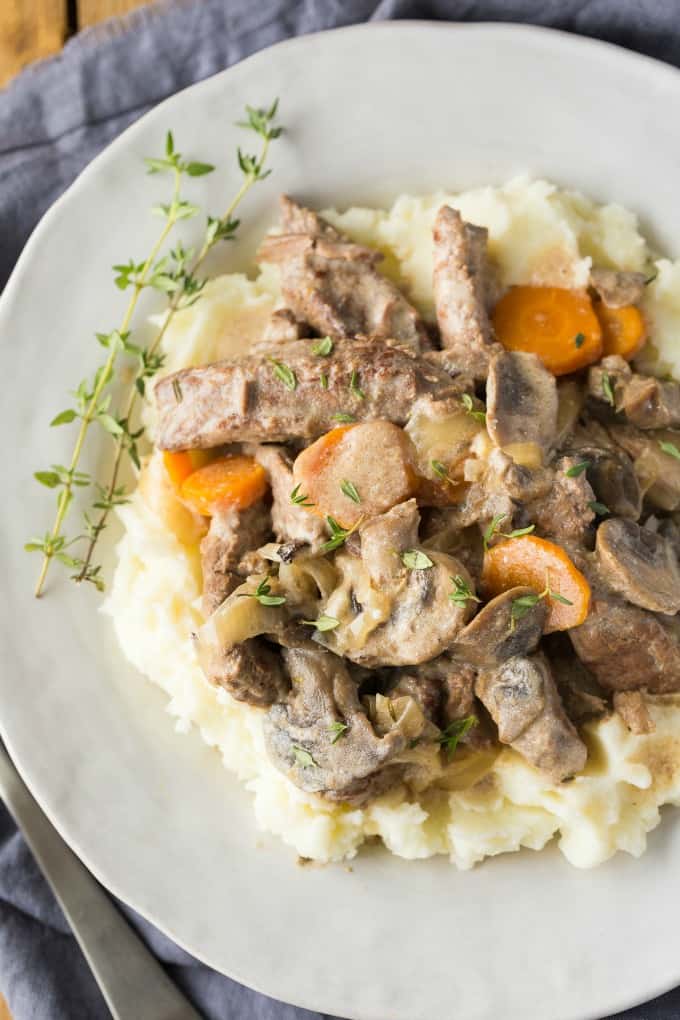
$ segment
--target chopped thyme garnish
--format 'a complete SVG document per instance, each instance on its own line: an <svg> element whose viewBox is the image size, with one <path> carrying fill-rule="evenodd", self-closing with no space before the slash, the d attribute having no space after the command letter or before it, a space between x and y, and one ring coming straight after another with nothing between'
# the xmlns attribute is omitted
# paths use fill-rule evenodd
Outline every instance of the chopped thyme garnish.
<svg viewBox="0 0 680 1020"><path fill-rule="evenodd" d="M356 370L353 370L351 374L349 388L353 396L360 400L365 400L365 394L358 385L358 376Z"/></svg>
<svg viewBox="0 0 680 1020"><path fill-rule="evenodd" d="M298 483L290 493L290 500L292 504L304 507L313 507L315 504L309 500L308 496L299 492L302 483Z"/></svg>
<svg viewBox="0 0 680 1020"><path fill-rule="evenodd" d="M342 545L349 536L354 532L364 518L359 519L352 528L348 529L344 528L330 515L325 518L331 533L332 538L322 545L319 551L323 554L333 551Z"/></svg>
<svg viewBox="0 0 680 1020"><path fill-rule="evenodd" d="M583 333L580 332L576 334L574 340L574 344L577 349L583 346L585 342L586 338Z"/></svg>
<svg viewBox="0 0 680 1020"><path fill-rule="evenodd" d="M316 341L312 347L312 353L318 356L324 357L330 355L333 350L333 342L331 337L327 336Z"/></svg>
<svg viewBox="0 0 680 1020"><path fill-rule="evenodd" d="M610 377L608 372L603 371L601 385L603 394L607 402L613 407L615 407L615 398Z"/></svg>
<svg viewBox="0 0 680 1020"><path fill-rule="evenodd" d="M361 504L361 499L355 486L351 481L344 479L340 486L341 491L345 496L357 504Z"/></svg>
<svg viewBox="0 0 680 1020"><path fill-rule="evenodd" d="M472 396L468 393L464 393L461 398L461 403L467 412L473 419L482 423L486 423L486 413L475 408Z"/></svg>
<svg viewBox="0 0 680 1020"><path fill-rule="evenodd" d="M310 752L304 748L297 745L292 745L291 749L297 764L304 768L311 767L318 767Z"/></svg>
<svg viewBox="0 0 680 1020"><path fill-rule="evenodd" d="M452 757L460 740L466 735L473 726L477 725L478 721L475 716L471 715L463 719L453 721L442 731L441 735L438 739L441 746L446 752L449 757Z"/></svg>
<svg viewBox="0 0 680 1020"><path fill-rule="evenodd" d="M344 412L340 412L332 415L332 421L337 421L343 423L354 423L357 419L352 415Z"/></svg>
<svg viewBox="0 0 680 1020"><path fill-rule="evenodd" d="M587 506L598 516L605 516L611 513L610 512L609 508L604 504L596 500L587 502Z"/></svg>
<svg viewBox="0 0 680 1020"><path fill-rule="evenodd" d="M490 541L494 537L516 538L530 534L534 531L535 525L532 524L523 528L515 529L510 532L502 532L498 530L500 523L507 518L508 514L502 513L494 516L483 535L483 541L484 549L488 550Z"/></svg>
<svg viewBox="0 0 680 1020"><path fill-rule="evenodd" d="M333 617L323 614L316 621L308 620L304 620L300 621L305 625L312 626L321 632L329 631L334 629L339 625L340 621Z"/></svg>
<svg viewBox="0 0 680 1020"><path fill-rule="evenodd" d="M467 581L460 575L455 575L450 578L454 586L453 590L448 597L454 604L460 607L464 607L468 601L472 601L480 603L481 601L472 591Z"/></svg>
<svg viewBox="0 0 680 1020"><path fill-rule="evenodd" d="M680 461L680 450L676 444L669 442L659 440L659 446L663 452Z"/></svg>
<svg viewBox="0 0 680 1020"><path fill-rule="evenodd" d="M328 375L322 372L320 375L320 384L322 388L327 390L329 384L328 379Z"/></svg>
<svg viewBox="0 0 680 1020"><path fill-rule="evenodd" d="M258 585L255 592L240 593L239 597L247 597L256 599L261 605L269 607L281 606L286 603L286 596L274 596L270 595L271 587L268 582L268 578L264 578Z"/></svg>
<svg viewBox="0 0 680 1020"><path fill-rule="evenodd" d="M658 270L644 280L644 285L647 286L654 282L658 277Z"/></svg>
<svg viewBox="0 0 680 1020"><path fill-rule="evenodd" d="M174 395L177 403L183 402L183 394L181 384L178 378L174 378L172 382L172 386Z"/></svg>
<svg viewBox="0 0 680 1020"><path fill-rule="evenodd" d="M402 553L401 558L402 562L407 569L414 570L420 570L432 568L434 563L423 551L415 549L410 549Z"/></svg>
<svg viewBox="0 0 680 1020"><path fill-rule="evenodd" d="M284 363L273 358L269 359L273 367L273 371L275 375L286 387L292 391L296 390L297 384L297 379L294 371Z"/></svg>
<svg viewBox="0 0 680 1020"><path fill-rule="evenodd" d="M591 462L588 460L584 460L574 465L565 471L565 475L570 478L577 477L587 470L591 466Z"/></svg>
<svg viewBox="0 0 680 1020"><path fill-rule="evenodd" d="M521 619L536 605L541 601L547 598L565 605L572 606L574 603L559 593L552 591L549 580L549 573L546 569L546 582L544 590L538 594L530 594L514 599L511 605L511 621L510 630L513 631L517 621Z"/></svg>
<svg viewBox="0 0 680 1020"><path fill-rule="evenodd" d="M335 744L349 728L349 724L338 721L335 721L329 726L328 731L332 738L331 740L331 744Z"/></svg>

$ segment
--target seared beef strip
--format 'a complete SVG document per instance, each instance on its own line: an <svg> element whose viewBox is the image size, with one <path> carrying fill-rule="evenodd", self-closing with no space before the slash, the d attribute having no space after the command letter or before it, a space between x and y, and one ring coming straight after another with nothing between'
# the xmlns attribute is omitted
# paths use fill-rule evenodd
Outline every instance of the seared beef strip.
<svg viewBox="0 0 680 1020"><path fill-rule="evenodd" d="M383 418L401 425L407 420L416 397L429 393L443 398L456 392L455 384L444 370L415 356L398 344L383 340L336 340L332 354L321 359L313 354L310 342L301 340L279 344L271 361L255 353L235 361L223 361L202 367L179 371L158 381L155 388L159 417L158 447L169 450L212 447L237 441L282 442L297 439L313 439L337 425L347 415L358 422ZM327 379L327 389L321 385L321 372Z"/></svg>
<svg viewBox="0 0 680 1020"><path fill-rule="evenodd" d="M271 522L277 541L284 543L301 543L309 545L316 552L327 539L326 529L323 519L313 513L307 508L292 502L291 495L295 485L293 474L292 459L285 447L276 445L262 445L258 444L247 451L260 463L267 473L272 492Z"/></svg>
<svg viewBox="0 0 680 1020"><path fill-rule="evenodd" d="M626 361L618 356L609 356L590 368L588 382L590 397L600 412L622 412L630 423L644 430L674 428L680 427L680 383L634 373Z"/></svg>
<svg viewBox="0 0 680 1020"><path fill-rule="evenodd" d="M547 495L534 501L528 508L529 517L543 535L569 548L574 544L585 546L595 515L591 505L596 498L584 470L580 472L579 467L583 462L583 457L564 456L557 461L551 487Z"/></svg>
<svg viewBox="0 0 680 1020"><path fill-rule="evenodd" d="M258 638L251 638L218 654L211 653L208 661L204 661L204 671L209 682L226 690L236 700L245 702L256 707L266 707L280 701L286 695L289 685L284 673L280 657L275 651Z"/></svg>
<svg viewBox="0 0 680 1020"><path fill-rule="evenodd" d="M203 609L206 616L213 612L249 572L247 558L244 565L246 569L241 566L242 559L265 542L271 530L269 510L261 501L241 511L231 506L222 506L213 514L208 532L201 542L200 550L203 579Z"/></svg>
<svg viewBox="0 0 680 1020"><path fill-rule="evenodd" d="M284 649L282 655L292 681L292 691L288 698L270 709L264 726L267 748L274 764L305 791L323 794L328 800L359 804L384 792L401 779L404 765L390 764L397 754L406 750L409 741L398 725L382 737L378 736L360 704L357 687L340 658L320 648L316 650ZM347 727L338 736L338 725Z"/></svg>
<svg viewBox="0 0 680 1020"><path fill-rule="evenodd" d="M637 304L642 298L644 293L646 278L645 273L630 271L620 271L598 267L593 267L590 273L590 282L592 286L607 307L616 308Z"/></svg>
<svg viewBox="0 0 680 1020"><path fill-rule="evenodd" d="M636 607L616 596L593 591L589 616L583 624L568 632L577 655L595 676L602 687L609 691L632 690L645 687L652 693L664 693L680 690L680 639L672 624L656 614Z"/></svg>
<svg viewBox="0 0 680 1020"><path fill-rule="evenodd" d="M586 443L579 443L573 455L573 465L586 463L585 475L597 501L606 506L612 515L638 520L642 509L642 493L630 458L623 451L610 448L606 449Z"/></svg>
<svg viewBox="0 0 680 1020"><path fill-rule="evenodd" d="M434 227L434 261L433 284L438 323L443 347L452 351L462 370L479 380L486 379L491 357L503 349L495 340L488 313L491 285L487 256L487 229L464 222L458 210L443 205L437 216Z"/></svg>
<svg viewBox="0 0 680 1020"><path fill-rule="evenodd" d="M674 614L680 610L680 570L673 544L661 535L641 526L632 521L620 518L612 518L602 522L598 529L596 539L596 555L599 574L607 586L633 604L657 613Z"/></svg>
<svg viewBox="0 0 680 1020"><path fill-rule="evenodd" d="M505 351L494 356L490 363L486 394L487 400L486 423L491 440L501 448L513 448L532 444L546 455L554 442L556 433L558 402L555 378L543 365L536 354Z"/></svg>
<svg viewBox="0 0 680 1020"><path fill-rule="evenodd" d="M397 287L376 269L374 264L383 258L381 253L352 243L314 213L285 198L282 203L283 234L267 238L259 250L259 261L278 263L281 271L281 285L284 298L297 317L311 324L321 335L349 338L362 334L399 340L417 352L431 345L424 321Z"/></svg>

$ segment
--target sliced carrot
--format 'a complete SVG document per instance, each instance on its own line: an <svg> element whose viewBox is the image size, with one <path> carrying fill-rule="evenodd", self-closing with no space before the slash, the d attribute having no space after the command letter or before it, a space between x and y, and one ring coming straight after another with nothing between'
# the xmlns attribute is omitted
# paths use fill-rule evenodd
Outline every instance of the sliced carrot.
<svg viewBox="0 0 680 1020"><path fill-rule="evenodd" d="M219 458L192 472L181 484L181 497L190 508L205 516L211 516L219 506L230 505L240 509L245 509L263 497L267 489L267 479L265 471L253 458L240 455L227 455Z"/></svg>
<svg viewBox="0 0 680 1020"><path fill-rule="evenodd" d="M534 353L540 357L547 369L557 376L575 372L598 360L602 354L602 329L587 293L551 287L514 286L498 302L492 315L497 338L507 350Z"/></svg>
<svg viewBox="0 0 680 1020"><path fill-rule="evenodd" d="M628 360L633 358L643 346L646 340L646 331L645 322L641 312L636 306L630 305L619 308L610 308L601 302L595 305L595 311L600 323L602 330L604 355L618 355Z"/></svg>
<svg viewBox="0 0 680 1020"><path fill-rule="evenodd" d="M188 451L175 452L163 451L163 459L166 470L175 487L180 488L184 481L196 468Z"/></svg>
<svg viewBox="0 0 680 1020"><path fill-rule="evenodd" d="M566 602L545 594L548 607L546 632L569 629L584 622L588 614L590 603L590 587L587 580L560 546L533 534L505 540L489 548L485 554L481 579L483 589L488 596L492 597L519 585L532 587L539 595L547 590Z"/></svg>
<svg viewBox="0 0 680 1020"><path fill-rule="evenodd" d="M177 452L163 451L163 459L166 470L175 487L179 490L183 482L191 473L204 466L215 458L212 450L190 450Z"/></svg>

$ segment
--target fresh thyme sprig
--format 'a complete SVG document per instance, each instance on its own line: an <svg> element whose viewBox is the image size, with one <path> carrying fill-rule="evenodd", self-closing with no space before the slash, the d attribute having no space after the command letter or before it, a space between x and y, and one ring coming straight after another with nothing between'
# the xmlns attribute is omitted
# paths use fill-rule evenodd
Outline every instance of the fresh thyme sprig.
<svg viewBox="0 0 680 1020"><path fill-rule="evenodd" d="M550 586L549 572L546 569L545 584L545 588L540 593L521 596L513 600L511 606L511 622L510 629L513 631L517 622L525 616L533 607L546 598L565 605L572 606L574 603L559 593L552 590Z"/></svg>
<svg viewBox="0 0 680 1020"><path fill-rule="evenodd" d="M489 548L489 544L494 537L516 538L531 534L534 530L535 526L533 524L523 528L515 529L509 532L504 532L499 530L499 526L508 516L508 514L501 513L494 516L483 534L483 544L485 552Z"/></svg>
<svg viewBox="0 0 680 1020"><path fill-rule="evenodd" d="M117 483L124 454L139 468L138 441L143 434L143 427L133 431L130 424L138 397L145 394L146 381L163 365L163 356L157 351L176 312L193 305L199 298L206 282L197 275L208 253L219 241L234 240L240 221L232 215L251 187L269 175L264 169L270 144L283 130L274 123L279 103L277 99L266 111L246 106L247 121L238 124L255 132L263 141L258 155L248 155L237 149L238 163L243 175L242 183L221 217L208 216L202 244L197 254L180 243L166 257L158 258L165 241L176 222L198 213L198 208L180 198L179 189L182 174L197 178L213 171L213 165L196 161L185 161L175 147L172 132L166 135L165 158L146 160L149 174L169 172L174 176L171 202L154 210L165 217L165 225L147 260L143 264L132 260L115 266L115 284L122 290L132 286L132 294L120 327L108 334L98 334L98 340L109 352L106 362L96 373L92 382L83 381L76 392L77 407L62 412L53 420L52 425L66 424L80 418L81 424L70 467L35 473L37 480L52 487L60 486L56 518L52 530L42 539L31 540L25 548L43 552L43 564L35 592L37 597L41 594L51 559L55 557L76 572L73 576L76 581L91 581L100 590L104 588L99 567L92 564L94 551L112 509L125 502L125 489ZM87 430L95 420L114 437L115 455L108 484L102 486L77 471ZM130 343L129 327L141 290L150 286L168 295L169 303L162 326L148 347L142 348ZM73 496L73 486L94 483L98 497L92 506L101 512L95 521L85 513L85 534L67 542L60 531ZM111 379L118 354L130 355L137 360L137 371L119 416L109 414L110 396L103 397L103 391ZM84 556L80 559L63 551L80 539L88 540Z"/></svg>
<svg viewBox="0 0 680 1020"><path fill-rule="evenodd" d="M464 608L469 600L480 604L481 600L473 592L468 582L460 575L455 575L450 578L454 586L452 591L448 596L450 601L457 606Z"/></svg>

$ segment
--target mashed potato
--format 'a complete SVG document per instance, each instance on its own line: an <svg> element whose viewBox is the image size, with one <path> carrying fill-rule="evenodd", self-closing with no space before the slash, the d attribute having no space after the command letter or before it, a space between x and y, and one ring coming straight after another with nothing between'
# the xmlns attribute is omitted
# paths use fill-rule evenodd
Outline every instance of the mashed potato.
<svg viewBox="0 0 680 1020"><path fill-rule="evenodd" d="M260 711L236 701L204 681L191 637L202 621L199 608L201 579L195 535L168 526L160 462L152 457L133 500L119 511L125 528L110 598L106 604L125 655L143 674L166 691L179 733L196 726L207 743L219 750L224 763L251 790L258 826L278 835L304 857L327 862L352 857L367 837L379 837L392 853L411 859L446 853L458 868L469 868L487 856L527 847L538 851L556 835L566 859L578 867L594 867L621 849L637 857L645 850L647 833L660 822L659 806L680 803L680 695L649 698L648 705L657 730L649 736L632 736L617 715L587 725L583 731L590 753L585 773L556 788L513 751L467 753L459 749L441 785L415 798L398 789L360 809L334 805L299 790L271 765L264 747ZM547 182L518 178L499 188L485 187L459 195L401 196L388 211L357 208L323 214L351 237L385 252L384 271L399 283L425 316L433 319L431 227L437 210L444 201L460 209L464 218L489 228L490 246L504 285L527 283L572 287L586 286L591 260L615 268L647 271L657 278L647 287L644 308L654 341L652 356L680 377L680 262L656 259L639 232L635 215L618 205L597 206L578 194L560 191ZM257 336L279 299L277 270L267 266L254 281L237 273L211 281L197 305L177 316L165 338L166 367L171 370L235 354Z"/></svg>

